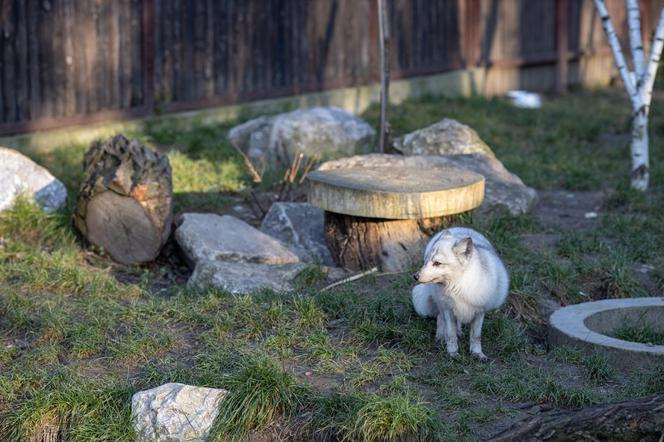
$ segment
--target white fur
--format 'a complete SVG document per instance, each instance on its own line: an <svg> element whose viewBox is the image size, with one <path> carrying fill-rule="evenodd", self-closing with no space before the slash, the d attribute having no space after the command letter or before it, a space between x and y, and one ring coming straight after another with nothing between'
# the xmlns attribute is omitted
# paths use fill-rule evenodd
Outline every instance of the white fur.
<svg viewBox="0 0 664 442"><path fill-rule="evenodd" d="M494 248L486 237L469 228L452 228L441 231L433 237L425 249L424 264L416 276L419 283L412 291L413 304L418 315L428 317L439 316L437 337L445 337L450 353L456 353L456 333L451 337L452 324L446 329L448 323L464 324L471 323L471 351L483 357L479 340L483 317L486 312L501 307L508 293L509 279L506 269ZM453 316L446 316L445 310L451 310Z"/></svg>
<svg viewBox="0 0 664 442"><path fill-rule="evenodd" d="M438 308L434 300L434 298L440 290L437 284L418 284L413 288L412 295L412 299L415 311L419 316L426 317L436 317L438 314Z"/></svg>

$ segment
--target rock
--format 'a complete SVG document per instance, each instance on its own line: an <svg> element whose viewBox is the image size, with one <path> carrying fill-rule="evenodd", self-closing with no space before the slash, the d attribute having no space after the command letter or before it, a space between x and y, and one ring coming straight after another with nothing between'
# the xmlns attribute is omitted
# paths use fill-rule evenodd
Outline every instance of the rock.
<svg viewBox="0 0 664 442"><path fill-rule="evenodd" d="M268 289L280 292L293 290L292 283L297 276L306 266L302 263L279 265L271 265L242 262L228 262L208 260L201 260L197 264L188 282L190 286L201 289L210 288L216 288L234 294L249 294L259 290Z"/></svg>
<svg viewBox="0 0 664 442"><path fill-rule="evenodd" d="M360 155L326 162L320 166L318 170L327 170L343 168L394 166L416 167L420 168L446 166L456 167L479 173L486 178L485 193L484 201L477 211L484 214L498 210L506 210L513 215L525 213L530 209L536 197L535 190L525 185L519 177L509 172L498 159L484 154L477 153L460 155L410 156L379 154Z"/></svg>
<svg viewBox="0 0 664 442"><path fill-rule="evenodd" d="M367 152L375 133L374 129L361 119L339 108L333 107L314 107L271 116L262 116L232 128L228 134L228 138L247 154L251 160L261 167L278 165L289 166L298 148L307 156L325 159Z"/></svg>
<svg viewBox="0 0 664 442"><path fill-rule="evenodd" d="M35 200L47 212L61 209L66 205L67 193L65 186L46 169L40 166L24 155L12 149L0 147L0 196L0 211L11 208L19 195L24 194Z"/></svg>
<svg viewBox="0 0 664 442"><path fill-rule="evenodd" d="M482 141L477 132L472 128L453 119L445 118L439 122L425 128L407 134L394 140L394 148L405 155L449 155L483 153L493 157L495 156L487 144Z"/></svg>
<svg viewBox="0 0 664 442"><path fill-rule="evenodd" d="M325 240L324 229L324 211L307 203L281 202L275 202L270 208L261 225L260 230L287 245L291 251L297 255L301 261L306 262L334 266L334 262L331 256Z"/></svg>
<svg viewBox="0 0 664 442"><path fill-rule="evenodd" d="M246 223L230 215L188 213L183 215L175 232L175 238L191 265L202 261L212 261L239 262L261 264L285 264L298 262L299 258L282 244L276 240Z"/></svg>
<svg viewBox="0 0 664 442"><path fill-rule="evenodd" d="M139 442L166 441L205 441L209 435L213 423L219 412L219 404L228 391L220 389L199 387L175 383L168 383L155 388L135 393L132 398L132 417Z"/></svg>

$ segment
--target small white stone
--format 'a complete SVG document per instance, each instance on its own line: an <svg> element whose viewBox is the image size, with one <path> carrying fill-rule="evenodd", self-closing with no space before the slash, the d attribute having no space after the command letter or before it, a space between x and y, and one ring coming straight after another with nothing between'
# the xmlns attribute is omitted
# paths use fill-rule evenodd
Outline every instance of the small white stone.
<svg viewBox="0 0 664 442"><path fill-rule="evenodd" d="M176 383L168 383L152 389L138 392L132 396L132 418L139 442L166 441L177 441L200 442L205 441L209 435L213 423L219 412L219 406L227 391L222 389L199 387Z"/></svg>
<svg viewBox="0 0 664 442"><path fill-rule="evenodd" d="M592 211L590 212L586 212L584 215L585 218L588 219L594 219L598 217L598 216L597 212Z"/></svg>

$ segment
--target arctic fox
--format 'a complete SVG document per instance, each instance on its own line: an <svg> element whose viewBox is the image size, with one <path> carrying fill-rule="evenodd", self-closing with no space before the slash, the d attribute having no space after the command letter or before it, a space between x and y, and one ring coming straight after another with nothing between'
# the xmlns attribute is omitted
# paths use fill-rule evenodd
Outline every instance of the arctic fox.
<svg viewBox="0 0 664 442"><path fill-rule="evenodd" d="M437 317L437 326L436 339L445 339L448 353L455 358L458 354L458 334L461 334L461 324L470 323L470 353L485 360L481 345L481 330L485 312L501 307L508 293L509 278L505 267L491 243L482 235L474 230L467 228L456 227L441 231L432 238L425 250L423 267L413 276L418 283L412 290L412 299L415 310L420 316Z"/></svg>

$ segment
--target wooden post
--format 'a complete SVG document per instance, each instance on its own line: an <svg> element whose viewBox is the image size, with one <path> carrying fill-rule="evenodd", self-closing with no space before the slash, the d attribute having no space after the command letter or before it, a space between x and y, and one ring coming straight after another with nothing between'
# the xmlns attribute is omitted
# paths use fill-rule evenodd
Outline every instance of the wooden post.
<svg viewBox="0 0 664 442"><path fill-rule="evenodd" d="M387 114L387 109L389 101L390 58L390 43L388 17L386 0L377 0L378 4L379 38L381 67L381 97L379 147L379 151L383 154L386 150L385 145L389 135L389 126Z"/></svg>
<svg viewBox="0 0 664 442"><path fill-rule="evenodd" d="M556 77L556 93L563 94L567 92L568 80L568 33L569 29L568 10L568 0L556 0L556 44L557 54Z"/></svg>
<svg viewBox="0 0 664 442"><path fill-rule="evenodd" d="M144 0L142 14L143 50L143 99L147 114L152 114L154 110L154 58L155 54L154 47L154 0Z"/></svg>

